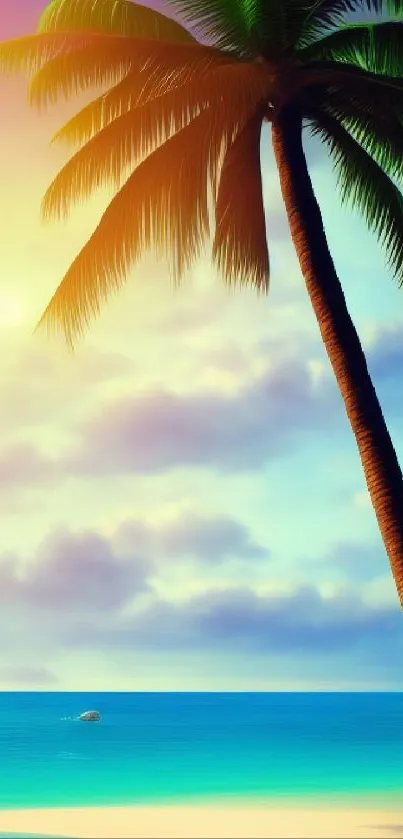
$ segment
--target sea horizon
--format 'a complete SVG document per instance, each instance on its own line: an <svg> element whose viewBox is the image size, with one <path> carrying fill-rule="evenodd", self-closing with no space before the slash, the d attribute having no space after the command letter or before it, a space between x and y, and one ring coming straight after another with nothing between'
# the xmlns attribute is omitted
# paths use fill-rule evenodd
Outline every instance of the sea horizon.
<svg viewBox="0 0 403 839"><path fill-rule="evenodd" d="M192 692L22 692L8 691L0 695L0 747L2 755L3 780L0 790L0 809L126 806L197 802L215 799L327 800L396 799L403 786L403 731L399 723L403 716L403 695L395 691L381 692ZM93 708L101 712L101 722L81 722L78 714Z"/></svg>

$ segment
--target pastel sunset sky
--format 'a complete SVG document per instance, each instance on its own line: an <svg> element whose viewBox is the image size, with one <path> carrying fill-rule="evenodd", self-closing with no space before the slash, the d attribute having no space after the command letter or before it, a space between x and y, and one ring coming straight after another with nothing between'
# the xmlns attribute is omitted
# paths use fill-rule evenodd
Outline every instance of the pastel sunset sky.
<svg viewBox="0 0 403 839"><path fill-rule="evenodd" d="M267 128L262 135L262 161L267 225L272 265L271 291L266 299L249 290L229 291L214 272L207 252L178 291L171 287L167 267L150 256L132 270L127 286L105 309L71 356L61 340L32 330L64 272L96 224L110 194L105 191L62 223L46 226L39 219L40 198L70 150L48 144L57 127L78 108L76 102L39 114L27 107L25 79L0 80L1 118L0 151L0 606L0 689L116 690L402 690L403 619L367 492L356 447L320 338L288 232ZM348 208L341 209L331 164L319 142L306 138L307 156L335 260L399 456L403 459L403 295L386 271L383 254L359 217ZM0 38L6 38L33 31L43 0L0 0Z"/></svg>

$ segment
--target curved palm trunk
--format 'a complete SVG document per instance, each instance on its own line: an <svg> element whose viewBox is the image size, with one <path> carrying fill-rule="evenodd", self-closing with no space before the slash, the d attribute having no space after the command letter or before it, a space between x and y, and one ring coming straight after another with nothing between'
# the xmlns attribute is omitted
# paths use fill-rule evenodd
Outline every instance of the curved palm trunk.
<svg viewBox="0 0 403 839"><path fill-rule="evenodd" d="M286 208L292 237L303 275L325 347L333 369L357 443L368 488L383 540L390 562L400 601L403 609L403 481L400 467L367 366L358 335L349 314L342 289L328 248L320 211L312 187L302 146L302 123L299 115L285 108L273 123L272 131L273 147L280 175L281 188Z"/></svg>

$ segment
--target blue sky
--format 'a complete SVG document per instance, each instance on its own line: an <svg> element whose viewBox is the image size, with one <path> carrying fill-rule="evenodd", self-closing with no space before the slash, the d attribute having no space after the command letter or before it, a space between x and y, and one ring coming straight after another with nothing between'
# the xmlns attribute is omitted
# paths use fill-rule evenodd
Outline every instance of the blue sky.
<svg viewBox="0 0 403 839"><path fill-rule="evenodd" d="M66 105L40 118L26 106L23 81L0 81L4 133L1 139L0 345L0 498L0 629L3 641L0 657L0 685L2 689L243 690L393 690L402 688L403 623L389 567L369 501L354 440L321 341L290 239L267 129L261 138L267 230L272 262L271 291L266 299L249 290L229 291L213 271L207 251L178 291L171 288L167 268L150 255L134 269L121 295L112 300L71 357L61 340L31 333L37 319L72 258L96 224L109 196L105 191L73 214L67 223L45 227L39 220L39 199L68 152L48 146L48 140L67 112ZM403 402L400 385L403 356L403 295L386 271L382 252L357 215L340 206L331 164L319 143L306 138L306 150L332 253L399 456L403 457ZM3 37L28 29L33 2L24 18L5 21Z"/></svg>

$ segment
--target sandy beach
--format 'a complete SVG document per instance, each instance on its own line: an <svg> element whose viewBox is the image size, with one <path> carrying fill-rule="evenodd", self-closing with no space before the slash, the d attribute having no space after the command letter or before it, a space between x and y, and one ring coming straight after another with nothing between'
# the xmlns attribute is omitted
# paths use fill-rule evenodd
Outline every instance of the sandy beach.
<svg viewBox="0 0 403 839"><path fill-rule="evenodd" d="M0 811L0 835L42 834L51 837L57 836L102 839L117 837L124 839L140 837L144 839L190 839L214 837L240 839L244 837L273 837L293 839L305 837L320 837L330 839L378 837L403 837L403 808L374 809L353 806L327 807L321 805L303 806L292 803L252 802L231 802L191 805L117 807L99 808L75 808L5 811Z"/></svg>

